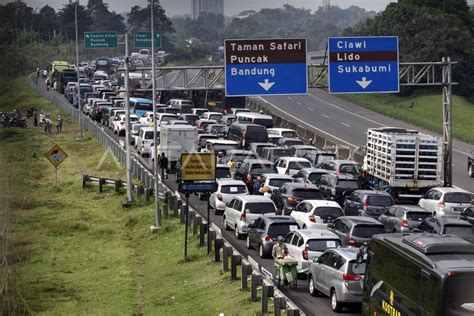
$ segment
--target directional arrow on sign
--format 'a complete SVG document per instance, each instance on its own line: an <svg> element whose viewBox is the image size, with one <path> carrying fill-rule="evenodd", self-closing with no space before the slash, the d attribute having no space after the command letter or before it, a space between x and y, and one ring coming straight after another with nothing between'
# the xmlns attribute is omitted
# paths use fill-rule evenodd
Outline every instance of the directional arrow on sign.
<svg viewBox="0 0 474 316"><path fill-rule="evenodd" d="M276 83L274 82L269 82L268 78L267 80L266 78L263 83L259 82L258 84L266 91L267 91Z"/></svg>
<svg viewBox="0 0 474 316"><path fill-rule="evenodd" d="M364 89L365 89L371 84L372 80L366 80L366 77L362 77L362 80L356 80L357 83Z"/></svg>

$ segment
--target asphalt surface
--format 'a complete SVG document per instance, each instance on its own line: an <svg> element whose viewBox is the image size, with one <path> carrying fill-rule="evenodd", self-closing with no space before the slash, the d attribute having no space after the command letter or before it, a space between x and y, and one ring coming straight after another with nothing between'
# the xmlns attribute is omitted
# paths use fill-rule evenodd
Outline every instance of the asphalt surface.
<svg viewBox="0 0 474 316"><path fill-rule="evenodd" d="M297 280L297 289L288 289L284 287L280 290L290 299L307 315L339 315L331 310L330 305L330 299L327 297L312 297L309 293L307 287L307 280ZM224 238L238 251L243 255L252 257L259 265L272 274L276 273L273 260L269 259L261 259L256 250L251 250L247 249L245 240L238 240L235 236L233 231L226 231L223 226L222 215L215 215L211 209L210 223L214 223L219 227ZM62 102L71 106L66 99L53 90L46 91L43 85L36 86L33 83L32 87L39 90L39 92L53 102ZM201 214L203 218L207 218L207 201L202 201L195 195L191 195L189 200L190 206ZM166 185L175 192L178 188L175 176L170 173L169 179L165 181ZM351 306L343 311L343 315L360 315L360 307L356 306ZM140 161L150 170L154 169L150 158L140 158ZM119 137L113 133L110 129L104 127L104 131L113 136L117 141L120 139L124 140L124 137ZM132 154L137 155L134 150Z"/></svg>
<svg viewBox="0 0 474 316"><path fill-rule="evenodd" d="M368 128L387 126L411 129L415 129L427 134L436 134L431 131L425 130L420 128L369 110L329 94L322 90L318 89L311 89L309 95L282 96L264 97L263 99L270 103L272 108L271 110L287 119L312 126L324 131L340 139L350 146L355 147L362 147L366 142L366 133ZM470 178L467 173L467 156L474 147L474 145L463 142L453 139L453 184L466 190L470 191L474 191L474 178ZM442 103L438 107L433 109L442 111Z"/></svg>

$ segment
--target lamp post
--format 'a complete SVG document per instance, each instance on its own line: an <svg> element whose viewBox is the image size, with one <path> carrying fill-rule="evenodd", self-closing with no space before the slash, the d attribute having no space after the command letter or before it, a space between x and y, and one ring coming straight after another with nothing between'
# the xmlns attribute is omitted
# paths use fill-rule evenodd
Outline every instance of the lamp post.
<svg viewBox="0 0 474 316"><path fill-rule="evenodd" d="M78 28L77 13L79 2L79 0L76 0L75 5L75 19L76 51L76 62L77 84L77 93L76 98L79 124L80 134L80 139L84 138L83 137L82 125L80 109L81 103L80 90L79 75L80 77L79 66L79 55L78 34Z"/></svg>

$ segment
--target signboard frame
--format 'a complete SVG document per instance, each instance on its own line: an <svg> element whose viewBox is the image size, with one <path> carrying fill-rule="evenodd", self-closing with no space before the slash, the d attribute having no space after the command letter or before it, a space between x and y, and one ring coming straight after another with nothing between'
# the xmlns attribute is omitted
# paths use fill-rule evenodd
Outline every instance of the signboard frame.
<svg viewBox="0 0 474 316"><path fill-rule="evenodd" d="M216 176L217 156L211 153L183 153L180 157L180 178L181 182L207 181L211 181L216 182ZM196 158L200 161L196 163L200 164L201 169L202 168L211 170L211 176L205 177L206 176L199 177L199 175L192 177L188 175L188 172L186 172L186 168L189 168L187 164L191 164L197 160L191 161L192 158ZM197 164L195 169L198 167Z"/></svg>
<svg viewBox="0 0 474 316"><path fill-rule="evenodd" d="M118 32L114 31L104 31L100 32L84 32L84 48L87 49L117 49L118 47ZM107 35L105 34L113 35L115 35L111 37L114 38L112 43L111 41L112 46L109 46L109 42L106 47L94 47L90 45L92 39L87 40L88 36L86 35L100 35L98 34Z"/></svg>
<svg viewBox="0 0 474 316"><path fill-rule="evenodd" d="M308 63L307 56L308 44L307 38L259 38L253 39L224 39L224 61L225 83L225 97L230 97L263 96L293 95L301 95L308 94ZM304 89L295 92L289 91L267 92L271 90L270 88L263 93L264 87L261 92L257 93L246 91L246 93L229 93L228 67L231 65L227 63L227 42L258 41L299 41L299 40L303 41L305 46L304 52L305 58L304 56ZM284 86L288 86L288 83L295 81L290 78L285 81L278 82L278 85ZM303 63L290 62L286 63L277 63L281 65L285 65L289 68L293 65L299 65ZM264 65L266 64L251 63L242 65ZM247 81L251 79L242 79L242 81ZM281 51L280 54L284 54ZM262 67L263 70L266 67Z"/></svg>
<svg viewBox="0 0 474 316"><path fill-rule="evenodd" d="M151 49L151 32L135 32L134 35L134 47L137 49ZM162 37L160 32L154 32L155 36L155 42L154 40L155 47L153 48L157 49L161 48ZM146 34L147 36L146 41L140 41L140 43L147 43L147 45L149 40L149 46L137 46L137 35L141 36Z"/></svg>
<svg viewBox="0 0 474 316"><path fill-rule="evenodd" d="M66 159L68 158L68 157L67 153L58 145L56 144L52 146L45 155L44 155L49 162L56 168ZM53 156L55 152L57 152L61 155L57 158L62 158L60 159L55 159Z"/></svg>
<svg viewBox="0 0 474 316"><path fill-rule="evenodd" d="M399 36L350 36L348 37L328 37L328 92L331 94L365 94L388 93L400 93L399 70L400 59L399 54ZM390 74L396 82L396 89L390 89L366 90L360 84L360 90L350 91L348 87L344 86L344 90L338 86L336 90L333 89L335 85L331 82L336 79L339 83L344 81L340 79L345 75L337 76L337 79L331 76L331 67L336 67L331 64L338 62L332 62L330 57L332 52L331 49L331 41L338 39L349 39L347 40L359 39L363 40L376 39L396 40L396 53L397 57L396 64L396 70L390 72ZM355 63L357 66L366 65L370 62L375 62L373 61L367 61L363 62L353 61L340 61L343 62L348 66L353 66ZM361 83L368 82L366 79L370 79L370 83L372 82L367 72L358 74L362 80ZM381 49L378 51L373 50L359 51L362 52L394 52L394 50L384 50L381 44ZM376 60L378 61L393 62L389 60ZM394 81L389 81L392 85Z"/></svg>
<svg viewBox="0 0 474 316"><path fill-rule="evenodd" d="M205 182L207 181L199 182L191 182L187 181L185 182L181 182L179 185L179 192L184 193L211 193L216 191L217 187L217 183L215 182Z"/></svg>

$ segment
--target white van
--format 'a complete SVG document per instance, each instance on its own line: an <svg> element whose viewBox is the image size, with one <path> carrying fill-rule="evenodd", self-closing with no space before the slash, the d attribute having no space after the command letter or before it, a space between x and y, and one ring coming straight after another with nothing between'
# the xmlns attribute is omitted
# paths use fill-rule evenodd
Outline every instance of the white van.
<svg viewBox="0 0 474 316"><path fill-rule="evenodd" d="M153 138L154 128L152 127L142 127L139 132L138 137L136 143L137 152L143 157L145 155L151 155L151 147L154 142ZM157 131L157 137L159 137L159 128Z"/></svg>
<svg viewBox="0 0 474 316"><path fill-rule="evenodd" d="M254 124L261 125L267 128L272 128L273 126L273 120L272 116L251 112L236 113L236 121L242 123L250 123Z"/></svg>

